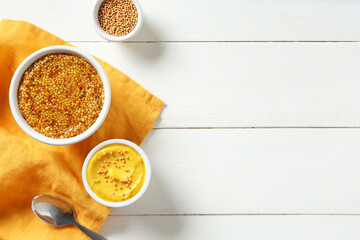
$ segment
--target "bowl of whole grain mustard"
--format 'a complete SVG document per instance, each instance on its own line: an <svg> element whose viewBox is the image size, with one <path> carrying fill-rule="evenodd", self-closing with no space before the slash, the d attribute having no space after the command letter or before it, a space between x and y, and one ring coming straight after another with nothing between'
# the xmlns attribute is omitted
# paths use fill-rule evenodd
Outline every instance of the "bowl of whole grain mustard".
<svg viewBox="0 0 360 240"><path fill-rule="evenodd" d="M76 143L85 139L93 134L101 125L105 119L109 109L111 100L111 93L109 81L105 72L101 65L89 54L76 48L67 46L52 46L38 50L27 57L19 66L15 72L11 81L9 92L9 102L12 113L16 121L25 133L37 140L41 142L53 145L66 145Z"/></svg>
<svg viewBox="0 0 360 240"><path fill-rule="evenodd" d="M143 17L142 10L140 4L137 0L96 0L93 6L92 11L92 20L95 31L103 38L110 41L124 41L129 39L136 35L139 31L142 25L143 21Z"/></svg>
<svg viewBox="0 0 360 240"><path fill-rule="evenodd" d="M150 163L144 151L139 146L132 142L122 139L112 139L101 143L92 149L87 156L84 162L82 170L82 177L85 188L91 197L98 202L109 207L124 207L138 200L144 193L148 187L151 176L151 168Z"/></svg>

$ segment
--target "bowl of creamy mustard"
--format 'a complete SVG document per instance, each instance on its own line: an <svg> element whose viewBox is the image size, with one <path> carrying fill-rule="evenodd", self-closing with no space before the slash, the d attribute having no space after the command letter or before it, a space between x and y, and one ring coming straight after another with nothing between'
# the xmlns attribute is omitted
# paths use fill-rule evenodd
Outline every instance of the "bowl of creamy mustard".
<svg viewBox="0 0 360 240"><path fill-rule="evenodd" d="M92 149L87 156L83 165L82 172L82 177L85 188L91 197L98 202L109 207L121 207L129 205L139 199L144 193L149 185L151 174L151 167L148 159L145 153L139 146L132 142L122 139L112 139L101 143Z"/></svg>

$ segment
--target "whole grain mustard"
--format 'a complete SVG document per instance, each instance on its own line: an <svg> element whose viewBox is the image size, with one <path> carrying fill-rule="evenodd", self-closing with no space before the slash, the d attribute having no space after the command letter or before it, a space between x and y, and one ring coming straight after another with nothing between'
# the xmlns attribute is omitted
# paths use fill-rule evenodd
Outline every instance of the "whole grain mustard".
<svg viewBox="0 0 360 240"><path fill-rule="evenodd" d="M101 78L95 68L83 58L70 54L60 53L58 54L49 54L41 58L35 62L25 71L18 89L18 106L21 113L27 123L36 131L48 137L59 139L67 138L75 136L87 130L97 119L102 109L104 101L104 90Z"/></svg>
<svg viewBox="0 0 360 240"><path fill-rule="evenodd" d="M146 178L146 170L144 161L139 153L131 147L123 144L111 144L105 146L94 153L90 159L86 171L86 176L89 186L98 197L109 202L118 202L125 201L132 198L141 190Z"/></svg>

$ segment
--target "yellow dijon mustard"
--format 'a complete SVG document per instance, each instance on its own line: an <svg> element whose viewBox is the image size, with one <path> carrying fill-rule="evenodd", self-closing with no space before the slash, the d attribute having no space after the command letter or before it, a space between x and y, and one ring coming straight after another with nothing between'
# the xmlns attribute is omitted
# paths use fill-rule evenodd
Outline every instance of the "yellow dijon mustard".
<svg viewBox="0 0 360 240"><path fill-rule="evenodd" d="M86 170L86 176L88 184L94 193L100 198L109 202L119 202L128 200L135 196L141 189L146 179L146 170L144 161L139 153L131 147L123 144L111 144L105 146L94 153L90 160Z"/></svg>

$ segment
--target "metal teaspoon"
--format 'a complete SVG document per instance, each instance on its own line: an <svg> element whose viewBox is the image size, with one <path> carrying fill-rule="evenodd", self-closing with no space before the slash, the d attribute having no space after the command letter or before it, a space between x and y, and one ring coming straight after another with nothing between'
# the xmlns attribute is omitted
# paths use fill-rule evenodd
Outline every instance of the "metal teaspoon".
<svg viewBox="0 0 360 240"><path fill-rule="evenodd" d="M34 197L31 204L31 208L34 214L43 221L50 225L58 227L61 226L72 224L76 226L89 237L94 240L105 240L107 239L98 234L79 224L75 218L73 207L65 200L55 196L51 195L39 195Z"/></svg>

